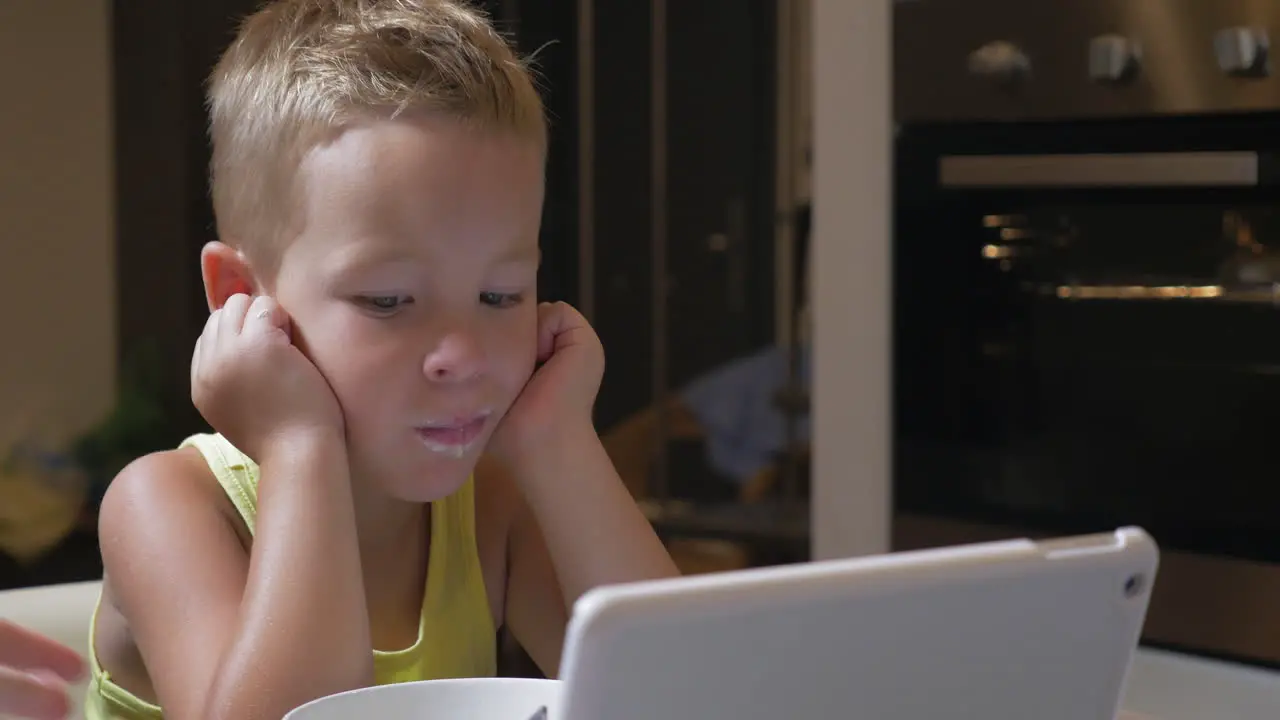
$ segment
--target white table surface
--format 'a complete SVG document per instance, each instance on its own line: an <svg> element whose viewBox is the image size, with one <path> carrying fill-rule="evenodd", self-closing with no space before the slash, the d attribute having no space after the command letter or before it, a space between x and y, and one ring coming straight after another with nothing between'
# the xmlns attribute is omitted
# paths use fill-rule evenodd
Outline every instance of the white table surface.
<svg viewBox="0 0 1280 720"><path fill-rule="evenodd" d="M1271 671L1148 648L1140 648L1132 664L1123 705L1127 711L1164 720L1275 720L1280 717L1280 672Z"/></svg>

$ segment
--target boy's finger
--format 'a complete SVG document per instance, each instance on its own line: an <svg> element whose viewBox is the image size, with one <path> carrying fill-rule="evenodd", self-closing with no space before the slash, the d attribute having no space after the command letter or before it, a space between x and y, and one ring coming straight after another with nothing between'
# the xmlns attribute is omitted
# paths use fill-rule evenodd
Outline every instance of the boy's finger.
<svg viewBox="0 0 1280 720"><path fill-rule="evenodd" d="M193 352L190 370L190 380L192 387L195 387L201 365L201 351L203 335L197 338Z"/></svg>
<svg viewBox="0 0 1280 720"><path fill-rule="evenodd" d="M562 302L544 303L539 306L538 341L538 362L545 362L558 350L574 345L583 335L582 331L586 330L589 336L590 326L578 311L569 304Z"/></svg>
<svg viewBox="0 0 1280 720"><path fill-rule="evenodd" d="M546 362L554 352L556 337L561 330L560 325L563 321L558 316L557 306L552 303L541 303L538 308L537 362Z"/></svg>
<svg viewBox="0 0 1280 720"><path fill-rule="evenodd" d="M35 720L61 720L69 716L71 708L70 700L65 687L54 678L43 677L0 665L0 716L13 716Z"/></svg>
<svg viewBox="0 0 1280 720"><path fill-rule="evenodd" d="M55 641L5 620L0 620L0 666L29 671L48 671L68 681L77 681L84 673L84 659L73 650Z"/></svg>
<svg viewBox="0 0 1280 720"><path fill-rule="evenodd" d="M244 322L245 333L267 333L277 330L283 331L287 336L289 333L290 319L282 307L272 298L268 296L257 296L249 307Z"/></svg>
<svg viewBox="0 0 1280 720"><path fill-rule="evenodd" d="M236 294L229 297L219 312L221 316L219 323L219 336L228 339L238 335L243 327L248 309L252 300L247 294Z"/></svg>
<svg viewBox="0 0 1280 720"><path fill-rule="evenodd" d="M202 332L202 336L207 336L216 334L222 314L221 308L211 311L207 319Z"/></svg>

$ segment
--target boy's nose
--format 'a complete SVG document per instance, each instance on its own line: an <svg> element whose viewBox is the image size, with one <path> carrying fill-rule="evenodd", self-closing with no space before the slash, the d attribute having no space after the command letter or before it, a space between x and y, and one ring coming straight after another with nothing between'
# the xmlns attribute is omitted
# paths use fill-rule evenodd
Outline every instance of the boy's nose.
<svg viewBox="0 0 1280 720"><path fill-rule="evenodd" d="M483 367L482 354L477 344L473 339L462 333L450 333L444 337L426 357L424 361L424 373L429 380L436 382L464 382L474 379L482 373Z"/></svg>

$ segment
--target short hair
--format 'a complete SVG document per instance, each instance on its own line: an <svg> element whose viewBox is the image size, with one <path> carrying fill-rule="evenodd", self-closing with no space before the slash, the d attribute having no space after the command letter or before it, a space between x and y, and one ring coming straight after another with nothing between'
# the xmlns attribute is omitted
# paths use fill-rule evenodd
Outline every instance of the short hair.
<svg viewBox="0 0 1280 720"><path fill-rule="evenodd" d="M547 132L543 105L529 67L483 13L462 0L272 0L244 20L210 77L208 95L212 151L210 178L215 219L220 237L237 239L253 249L286 233L299 206L296 173L306 152L351 122L418 111L443 114L486 130L509 132L530 140L545 151Z"/></svg>

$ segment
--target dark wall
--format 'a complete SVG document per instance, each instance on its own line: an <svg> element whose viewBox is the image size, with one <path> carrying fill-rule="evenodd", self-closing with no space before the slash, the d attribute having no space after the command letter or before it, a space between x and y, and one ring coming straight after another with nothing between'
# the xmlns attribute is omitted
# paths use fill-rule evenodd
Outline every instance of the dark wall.
<svg viewBox="0 0 1280 720"><path fill-rule="evenodd" d="M206 180L208 156L203 95L207 74L232 30L234 19L253 7L252 0L209 0L199 3L182 3L171 0L115 0L113 7L113 41L116 157L118 310L119 350L123 366L144 348L153 347L161 359L169 413L176 423L194 428L201 423L187 400L190 353L206 314L198 269L199 248L214 237Z"/></svg>
<svg viewBox="0 0 1280 720"><path fill-rule="evenodd" d="M673 392L694 378L771 341L773 327L774 47L776 0L666 0L665 66L665 216L662 277L656 279L653 231L654 78L651 3L596 1L594 26L595 220L594 286L595 324L608 354L608 367L597 405L597 424L602 430L654 401L656 357L661 354L661 385ZM656 284L664 285L664 318L656 316ZM665 324L663 332L654 332L655 321Z"/></svg>
<svg viewBox="0 0 1280 720"><path fill-rule="evenodd" d="M578 267L577 165L578 161L578 97L577 86L578 58L576 42L577 0L490 0L488 6L499 27L515 39L518 50L523 56L532 58L549 121L549 145L546 169L547 185L540 242L543 258L539 280L541 299L577 303Z"/></svg>
<svg viewBox="0 0 1280 720"><path fill-rule="evenodd" d="M594 121L595 125L594 302L597 331L607 352L607 370L597 403L597 424L602 430L648 403L652 397L651 371L653 306L652 297L651 138L650 10L648 2L599 2L595 3Z"/></svg>

